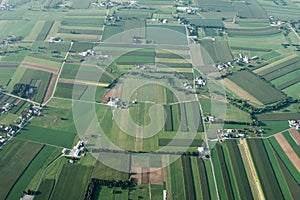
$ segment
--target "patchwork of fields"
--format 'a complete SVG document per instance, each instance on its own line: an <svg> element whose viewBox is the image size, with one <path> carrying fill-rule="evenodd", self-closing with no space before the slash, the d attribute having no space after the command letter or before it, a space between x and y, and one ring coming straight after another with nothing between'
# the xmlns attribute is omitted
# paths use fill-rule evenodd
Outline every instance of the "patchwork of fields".
<svg viewBox="0 0 300 200"><path fill-rule="evenodd" d="M0 199L18 199L26 194L35 199L151 199L155 200L168 199L298 199L300 195L300 135L297 129L289 127L288 120L300 120L299 92L300 86L300 45L299 0L249 0L245 1L209 0L145 0L133 1L117 0L113 1L73 0L64 1L54 0L2 0L0 7ZM214 116L214 111L225 110L220 116ZM65 155L71 150L80 156ZM223 90L224 95L215 87L219 84ZM34 109L41 106L41 114ZM76 111L76 104L83 105ZM82 138L83 144L77 143Z"/></svg>

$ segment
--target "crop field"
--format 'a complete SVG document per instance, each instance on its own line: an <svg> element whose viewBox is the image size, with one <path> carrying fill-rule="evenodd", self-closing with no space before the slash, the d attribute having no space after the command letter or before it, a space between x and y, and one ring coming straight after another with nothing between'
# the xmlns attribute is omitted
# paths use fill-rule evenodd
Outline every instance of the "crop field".
<svg viewBox="0 0 300 200"><path fill-rule="evenodd" d="M20 81L20 83L23 83L28 84L33 87L35 87L37 88L37 92L34 97L34 100L38 102L42 102L50 81L51 77L51 73L35 70L30 69L26 69Z"/></svg>
<svg viewBox="0 0 300 200"><path fill-rule="evenodd" d="M255 116L259 117L257 118L263 121L279 121L295 119L299 119L300 117L300 113L267 113L265 114L260 114Z"/></svg>
<svg viewBox="0 0 300 200"><path fill-rule="evenodd" d="M168 167L170 167L171 185L171 189L173 196L173 198L178 199L186 199L185 185L183 172L182 159L182 157L174 162ZM179 191L183 191L184 192L179 192Z"/></svg>
<svg viewBox="0 0 300 200"><path fill-rule="evenodd" d="M283 132L282 134L285 138L293 150L294 150L298 157L300 157L300 147L297 143L293 136L292 136L290 132L286 131L287 132Z"/></svg>
<svg viewBox="0 0 300 200"><path fill-rule="evenodd" d="M258 28L228 28L227 31L230 37L239 36L266 36L280 33L280 30L276 27L268 26L270 27Z"/></svg>
<svg viewBox="0 0 300 200"><path fill-rule="evenodd" d="M263 190L264 194L266 198L275 199L273 198L279 199L283 199L282 193L279 184L277 180L273 169L270 162L265 148L262 140L258 140L250 139L247 142L249 146L250 151L252 155L253 161L259 177Z"/></svg>
<svg viewBox="0 0 300 200"><path fill-rule="evenodd" d="M225 144L226 146L222 148L227 149L223 152L227 151L228 153L227 157L230 158L226 160L227 164L227 165L231 166L231 170L232 176L234 176L235 181L235 186L238 193L239 194L237 198L249 199L253 199L250 186L245 169L244 165L236 140L227 140Z"/></svg>
<svg viewBox="0 0 300 200"><path fill-rule="evenodd" d="M7 197L11 189L22 174L29 164L34 158L42 148L42 145L30 142L25 142L17 140L13 140L8 144L1 150L0 163L0 174L1 178L0 189L0 195L3 197Z"/></svg>
<svg viewBox="0 0 300 200"><path fill-rule="evenodd" d="M205 162L201 159L197 159L197 167L200 180L201 190L201 195L203 199L209 199L211 198L210 189L209 180L208 182L209 176L208 177L209 172L206 169L204 163ZM196 193L198 189L199 191L199 185L196 184L196 182L195 180ZM193 159L195 158L190 158Z"/></svg>
<svg viewBox="0 0 300 200"><path fill-rule="evenodd" d="M118 180L125 181L129 179L129 171L128 173L116 170L109 167L105 165L99 161L97 161L92 172L91 177L92 178L94 178L106 180ZM125 155L119 155L122 156L127 156ZM115 159L112 160L116 161ZM102 155L101 153L100 157ZM124 164L123 162L122 166ZM113 156L115 156L114 154ZM128 159L129 161L129 158Z"/></svg>
<svg viewBox="0 0 300 200"><path fill-rule="evenodd" d="M166 116L165 131L174 131L178 130L179 127L180 131L187 132L189 131L194 132L194 131L203 132L203 128L202 119L200 116L195 116L190 115L190 113L195 113L195 115L196 115L197 112L192 112L192 110L198 109L198 113L200 113L200 108L198 104L198 102L193 102L189 103L183 103L179 104L165 105Z"/></svg>
<svg viewBox="0 0 300 200"><path fill-rule="evenodd" d="M198 147L202 145L203 144L203 140L199 139L193 139L195 140L187 139L174 139L160 138L158 142L159 144L159 146L180 146L184 147L188 146L193 147Z"/></svg>
<svg viewBox="0 0 300 200"><path fill-rule="evenodd" d="M268 1L262 1L262 4L261 4L268 14L273 16L282 20L296 20L299 18L298 13L297 6L278 6L274 4L270 5L266 3Z"/></svg>
<svg viewBox="0 0 300 200"><path fill-rule="evenodd" d="M265 52L269 52L273 49L278 49L283 48L281 44L286 42L284 38L283 39L282 34L275 34L271 35L267 36L269 37L261 36L240 36L230 37L228 41L228 43L231 48L252 51Z"/></svg>
<svg viewBox="0 0 300 200"><path fill-rule="evenodd" d="M51 29L54 22L52 21L46 21L39 33L36 38L36 41L41 41L45 40L48 34Z"/></svg>
<svg viewBox="0 0 300 200"><path fill-rule="evenodd" d="M299 98L300 96L299 90L300 86L300 85L299 81L298 83L292 85L284 89L283 88L283 92L287 94L287 95L295 98Z"/></svg>
<svg viewBox="0 0 300 200"><path fill-rule="evenodd" d="M191 160L189 156L182 156L181 158L182 162L184 178L186 197L188 199L194 199L196 198L194 182L193 177L192 171Z"/></svg>
<svg viewBox="0 0 300 200"><path fill-rule="evenodd" d="M281 76L281 77L275 79L270 82L277 87L282 90L283 89L284 89L294 84L295 84L300 81L299 79L300 73L300 69L294 71Z"/></svg>
<svg viewBox="0 0 300 200"><path fill-rule="evenodd" d="M40 151L34 158L27 167L26 169L19 178L18 180L11 190L7 198L10 199L18 199L27 186L33 178L34 176L37 172L43 165L54 150L54 147L48 146L43 146L43 147Z"/></svg>
<svg viewBox="0 0 300 200"><path fill-rule="evenodd" d="M62 20L61 25L66 26L72 26L89 27L98 27L102 25L103 25L103 17L83 17L85 18L79 17L66 17Z"/></svg>
<svg viewBox="0 0 300 200"><path fill-rule="evenodd" d="M266 80L270 81L292 72L297 70L299 69L298 67L300 63L300 59L299 57L295 57L275 65L273 64L271 67L269 66L268 65L262 68L258 69L260 71L256 71L259 75L264 77Z"/></svg>
<svg viewBox="0 0 300 200"><path fill-rule="evenodd" d="M116 34L122 33L125 29L125 22L123 21L119 21L114 24L116 25L113 25L107 24L105 27L102 37L102 41L106 41L115 40L117 38ZM112 37L113 39L110 38Z"/></svg>
<svg viewBox="0 0 300 200"><path fill-rule="evenodd" d="M42 181L38 188L38 191L41 193L39 194L35 197L35 199L40 200L49 199L52 192L53 188L55 184L55 180L51 179L46 179Z"/></svg>
<svg viewBox="0 0 300 200"><path fill-rule="evenodd" d="M234 1L232 5L234 6L237 11L239 17L244 18L253 18L262 19L267 18L267 15L263 8L260 5L256 0L251 0L247 2L249 3L238 1Z"/></svg>
<svg viewBox="0 0 300 200"><path fill-rule="evenodd" d="M73 199L78 198L83 199L84 195L85 188L87 187L88 181L89 176L93 168L80 165L71 165L65 164L62 170L57 183L56 184L53 190L53 192L51 196L51 199L55 200L56 199L65 199L69 198Z"/></svg>
<svg viewBox="0 0 300 200"><path fill-rule="evenodd" d="M190 23L194 25L199 27L214 28L224 28L224 24L222 20L220 19L195 19L191 18L193 19L187 19Z"/></svg>
<svg viewBox="0 0 300 200"><path fill-rule="evenodd" d="M278 159L282 161L282 162L285 166L289 172L290 174L293 178L299 185L300 181L300 176L298 171L286 154L278 142L275 137L272 137L268 139L270 143L271 144L273 149L278 157Z"/></svg>
<svg viewBox="0 0 300 200"><path fill-rule="evenodd" d="M214 148L213 148L211 152L212 160L214 166L214 170L216 178L219 194L222 200L223 199L234 199L234 196L233 189L230 182L228 169L226 165L224 156L222 148L220 145L221 144L216 144Z"/></svg>
<svg viewBox="0 0 300 200"><path fill-rule="evenodd" d="M285 95L276 89L272 87L269 83L263 80L252 73L248 71L239 71L228 77L230 80L234 82L254 97L264 104L268 104L285 99L286 97ZM259 90L256 88L260 88Z"/></svg>
<svg viewBox="0 0 300 200"><path fill-rule="evenodd" d="M217 11L222 13L227 12L233 12L236 10L231 6L233 5L229 2L225 1L218 1L202 0L197 0L198 5L204 8L212 9L213 11Z"/></svg>
<svg viewBox="0 0 300 200"><path fill-rule="evenodd" d="M280 168L278 161L270 144L268 141L269 140L263 140L264 146L269 158L269 160L271 164L277 179L283 195L284 199L292 199L292 197L289 189L284 178L282 171Z"/></svg>
<svg viewBox="0 0 300 200"><path fill-rule="evenodd" d="M90 4L94 1L92 0L87 0L83 2L84 1L78 0L73 0L72 7L76 9L85 9L89 8Z"/></svg>
<svg viewBox="0 0 300 200"><path fill-rule="evenodd" d="M233 58L227 42L223 41L222 41L203 40L202 40L200 44L206 50L208 54L213 60L216 63L221 63L225 62L232 61Z"/></svg>
<svg viewBox="0 0 300 200"><path fill-rule="evenodd" d="M147 25L146 33L148 39L153 41L153 43L160 44L180 45L187 45L187 41L186 34L184 26L180 26L158 25ZM157 32L158 30L161 34L158 35Z"/></svg>

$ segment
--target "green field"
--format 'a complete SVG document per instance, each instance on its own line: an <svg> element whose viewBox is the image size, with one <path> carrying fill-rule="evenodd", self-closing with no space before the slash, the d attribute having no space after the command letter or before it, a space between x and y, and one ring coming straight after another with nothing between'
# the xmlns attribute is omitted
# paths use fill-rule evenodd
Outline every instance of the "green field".
<svg viewBox="0 0 300 200"><path fill-rule="evenodd" d="M43 147L40 151L34 158L27 167L26 169L19 178L18 180L11 190L7 198L10 199L18 199L21 195L30 182L38 171L43 165L48 158L54 150L54 147L48 146L43 146Z"/></svg>
<svg viewBox="0 0 300 200"><path fill-rule="evenodd" d="M78 198L83 199L84 197L85 188L87 187L88 181L92 168L80 165L75 165L65 164L62 170L57 183L56 183L51 196L51 199L55 200L58 199L73 199ZM75 184L70 184L73 183Z"/></svg>
<svg viewBox="0 0 300 200"><path fill-rule="evenodd" d="M237 72L230 76L228 76L229 79L234 82L254 97L264 104L268 104L285 99L286 97L283 93L278 90L274 88L267 82L252 73L248 71L244 70L245 71L241 71Z"/></svg>
<svg viewBox="0 0 300 200"><path fill-rule="evenodd" d="M216 63L222 63L226 62L234 60L233 59L231 51L226 41L221 41L203 40L202 40L200 44L206 50L208 54L213 60Z"/></svg>
<svg viewBox="0 0 300 200"><path fill-rule="evenodd" d="M62 147L71 148L73 143L74 138L76 134L76 132L67 132L60 130L54 130L46 128L44 128L32 125L28 125L25 130L24 128L17 137L18 138L22 139L36 142L41 143L58 146Z"/></svg>
<svg viewBox="0 0 300 200"><path fill-rule="evenodd" d="M0 195L5 198L18 180L31 162L41 149L42 149L43 145L35 143L29 142L25 142L17 140L13 140L7 144L1 151L0 162L0 174L1 178L0 189ZM18 193L16 195L20 197L22 193L18 189Z"/></svg>
<svg viewBox="0 0 300 200"><path fill-rule="evenodd" d="M262 140L248 139L250 140L247 140L254 164L259 177L260 182L262 186L264 194L266 198L275 199L284 199L283 195L279 186L278 180L276 180L276 176L270 162L265 148Z"/></svg>

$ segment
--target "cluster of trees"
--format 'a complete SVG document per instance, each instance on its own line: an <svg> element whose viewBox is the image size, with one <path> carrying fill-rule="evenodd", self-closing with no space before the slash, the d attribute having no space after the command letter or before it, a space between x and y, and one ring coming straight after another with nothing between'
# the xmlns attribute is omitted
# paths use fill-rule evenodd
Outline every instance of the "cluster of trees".
<svg viewBox="0 0 300 200"><path fill-rule="evenodd" d="M170 152L166 151L156 151L152 152L140 151L128 151L116 150L101 148L87 148L86 150L93 153L107 152L114 153L122 153L127 154L144 153L158 154L165 155L163 154L179 155L184 155L193 156L197 156L199 155L198 151L186 151L188 152L179 151L175 152L175 151Z"/></svg>
<svg viewBox="0 0 300 200"><path fill-rule="evenodd" d="M20 83L18 83L14 85L13 89L12 94L19 96L23 98L25 98L29 99L34 96L35 92L36 92L36 88L33 87L28 84Z"/></svg>
<svg viewBox="0 0 300 200"><path fill-rule="evenodd" d="M100 186L114 187L121 187L122 189L126 189L132 186L134 186L134 183L129 180L123 181L111 180L107 180L92 178L88 186L85 196L85 200L89 200L93 199L93 195L95 192L95 191L96 186Z"/></svg>

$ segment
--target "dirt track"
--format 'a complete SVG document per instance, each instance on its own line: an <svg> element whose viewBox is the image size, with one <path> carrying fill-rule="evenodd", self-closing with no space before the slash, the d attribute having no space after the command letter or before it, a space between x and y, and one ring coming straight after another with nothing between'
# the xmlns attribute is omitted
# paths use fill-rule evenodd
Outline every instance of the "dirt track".
<svg viewBox="0 0 300 200"><path fill-rule="evenodd" d="M49 66L39 64L35 63L27 62L23 62L22 61L21 66L26 68L38 70L48 72L55 74L58 74L59 68L57 68Z"/></svg>
<svg viewBox="0 0 300 200"><path fill-rule="evenodd" d="M300 145L300 136L299 132L295 129L290 129L289 132L291 135L295 140L298 145Z"/></svg>
<svg viewBox="0 0 300 200"><path fill-rule="evenodd" d="M296 153L295 152L285 138L281 133L275 135L274 136L286 154L290 160L294 165L297 169L300 174L300 160Z"/></svg>

